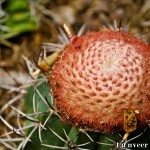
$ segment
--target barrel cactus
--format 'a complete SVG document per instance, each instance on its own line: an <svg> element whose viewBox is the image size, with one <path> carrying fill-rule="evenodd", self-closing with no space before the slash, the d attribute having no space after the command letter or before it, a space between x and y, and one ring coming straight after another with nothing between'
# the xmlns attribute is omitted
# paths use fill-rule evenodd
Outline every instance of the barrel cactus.
<svg viewBox="0 0 150 150"><path fill-rule="evenodd" d="M17 111L20 117L26 118L25 126L18 129L11 129L20 136L20 141L17 145L17 149L34 150L32 149L42 150L66 149L71 150L100 150L127 149L148 148L150 134L149 130L150 112L149 108L150 104L150 95L149 91L150 87L150 48L148 44L128 33L115 26L114 31L107 29L97 32L91 32L81 36L82 31L77 35L72 35L65 26L65 29L69 35L69 39L64 33L62 29L61 31L65 44L61 45L52 43L48 43L44 45L44 49L48 48L57 49L57 51L51 55L39 61L39 68L33 65L28 59L24 57L30 70L30 75L35 78L25 97L26 114L11 106L16 111ZM10 127L2 117L1 120ZM41 70L45 70L43 75Z"/></svg>

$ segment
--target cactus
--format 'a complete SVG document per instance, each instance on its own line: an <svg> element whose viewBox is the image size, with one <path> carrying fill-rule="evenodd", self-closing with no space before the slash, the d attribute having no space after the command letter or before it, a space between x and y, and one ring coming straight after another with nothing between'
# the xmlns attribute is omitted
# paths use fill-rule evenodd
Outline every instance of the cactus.
<svg viewBox="0 0 150 150"><path fill-rule="evenodd" d="M23 57L29 69L30 79L26 84L27 91L24 95L24 92L19 95L19 99L24 97L24 102L25 108L24 113L17 108L12 105L18 98L10 100L7 105L3 106L0 112L0 119L11 131L1 136L0 142L10 149L14 149L21 150L19 149L32 150L53 150L57 149L78 150L107 150L122 149L138 149L134 143L145 144L147 149L149 148L150 134L150 129L139 129L133 132L126 138L123 137L125 133L123 130L119 133L115 132L107 134L102 132L95 131L89 130L85 128L72 126L72 125L64 123L61 118L59 112L55 106L51 88L48 84L49 74L45 73L43 74L41 70L35 65L25 57ZM1 114L7 107L11 107L18 115L18 126L14 127L9 124L3 117ZM65 44L62 45L49 43L44 45L44 49L48 47L49 48L63 49L67 45ZM45 67L41 69L47 70L55 61L45 62L45 58L39 66ZM69 40L61 29L62 37L64 38L63 42L68 44ZM8 136L14 133L18 135L17 139L12 136ZM52 56L57 58L58 51ZM14 142L13 146L8 142ZM130 143L130 145L127 144Z"/></svg>
<svg viewBox="0 0 150 150"><path fill-rule="evenodd" d="M128 141L122 142L122 137L118 134L117 133L111 134L104 134L99 132L87 131L84 129L73 127L75 126L68 125L62 122L56 110L54 110L52 103L53 103L52 98L49 97L49 91L50 91L49 87L46 83L42 83L36 91L40 91L40 93L32 91L35 87L30 88L27 96L25 97L26 107L30 108L32 104L33 98L33 93L36 93L36 97L35 99L40 103L39 106L40 106L38 112L46 112L43 114L38 115L38 118L39 122L36 127L36 129L30 138L31 141L28 142L24 148L25 149L30 150L34 149L41 150L41 149L46 150L65 149L72 150L82 150L86 149L93 150L113 150L117 148L119 149L119 145L119 144L127 142ZM132 133L129 137L129 143L140 143L142 140L142 143L149 143L150 131L148 128L144 133L141 129L141 131L137 131ZM31 128L33 129L28 131L28 135L32 132L35 127L35 126ZM42 98L44 101L44 98L46 102L42 101ZM27 113L31 113L30 110L26 109L30 112ZM42 97L39 97L41 93ZM36 106L39 104L35 104ZM134 149L133 146L132 149Z"/></svg>

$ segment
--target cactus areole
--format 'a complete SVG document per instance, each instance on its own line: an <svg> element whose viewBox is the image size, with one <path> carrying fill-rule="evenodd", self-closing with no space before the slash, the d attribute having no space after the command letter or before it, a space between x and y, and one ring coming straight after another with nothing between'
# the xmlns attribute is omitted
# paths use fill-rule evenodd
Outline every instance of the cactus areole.
<svg viewBox="0 0 150 150"><path fill-rule="evenodd" d="M150 120L150 47L143 41L129 34L122 31L103 31L99 32L92 32L80 37L77 37L71 40L69 45L64 48L59 54L58 58L55 63L51 72L50 83L55 100L55 105L58 110L63 121L67 123L94 131L98 131L108 133L117 132L123 130L123 110L129 109L139 113L135 116L137 117L137 123L138 127L147 127Z"/></svg>

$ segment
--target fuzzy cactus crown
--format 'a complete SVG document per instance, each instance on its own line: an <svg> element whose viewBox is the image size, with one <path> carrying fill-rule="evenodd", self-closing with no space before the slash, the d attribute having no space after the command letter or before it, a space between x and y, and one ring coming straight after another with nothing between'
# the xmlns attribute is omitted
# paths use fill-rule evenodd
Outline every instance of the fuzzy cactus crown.
<svg viewBox="0 0 150 150"><path fill-rule="evenodd" d="M67 123L86 128L91 130L104 132L107 133L123 130L123 111L127 109L140 112L137 116L138 126L144 127L147 126L147 122L150 118L150 95L149 91L150 87L150 50L149 46L139 39L129 34L122 31L102 31L100 32L92 32L80 37L75 37L66 48L60 52L57 60L52 70L52 73L50 78L50 82L55 100L55 104L63 120Z"/></svg>

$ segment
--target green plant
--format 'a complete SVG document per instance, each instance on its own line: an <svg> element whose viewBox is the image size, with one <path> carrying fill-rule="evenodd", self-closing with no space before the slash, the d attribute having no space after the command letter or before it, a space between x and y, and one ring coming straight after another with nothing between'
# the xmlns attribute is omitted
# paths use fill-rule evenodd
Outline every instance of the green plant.
<svg viewBox="0 0 150 150"><path fill-rule="evenodd" d="M3 10L5 13L5 15L3 17L3 21L0 23L2 24L1 29L1 33L0 37L3 39L6 39L14 37L22 33L33 31L37 28L37 17L34 16L31 12L30 8L30 4L28 0L14 0L16 1L10 0L6 0L8 1L3 1L2 6Z"/></svg>

